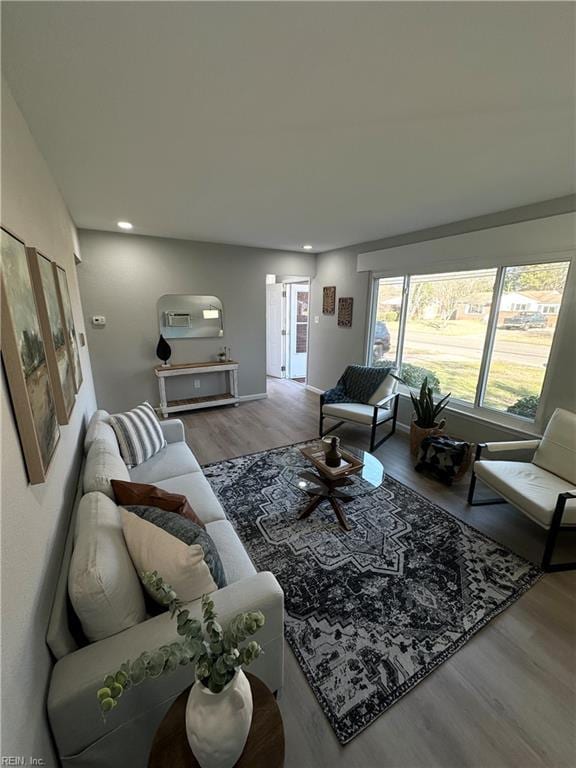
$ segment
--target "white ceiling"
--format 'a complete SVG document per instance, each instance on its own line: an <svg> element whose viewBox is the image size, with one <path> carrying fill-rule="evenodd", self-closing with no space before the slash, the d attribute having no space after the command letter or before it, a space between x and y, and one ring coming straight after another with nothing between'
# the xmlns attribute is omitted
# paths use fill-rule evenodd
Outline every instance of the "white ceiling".
<svg viewBox="0 0 576 768"><path fill-rule="evenodd" d="M79 226L114 230L117 219L131 220L140 233L291 249L310 243L319 251L569 194L574 191L574 3L443 3L319 3L3 2L3 70Z"/></svg>

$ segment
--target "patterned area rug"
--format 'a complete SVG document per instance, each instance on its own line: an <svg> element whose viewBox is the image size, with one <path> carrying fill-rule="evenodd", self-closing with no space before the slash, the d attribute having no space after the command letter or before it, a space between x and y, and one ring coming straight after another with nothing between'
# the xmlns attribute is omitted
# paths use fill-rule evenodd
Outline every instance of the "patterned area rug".
<svg viewBox="0 0 576 768"><path fill-rule="evenodd" d="M341 531L326 500L304 521L295 518L309 498L292 483L295 473L310 466L294 446L224 461L205 468L205 473L258 570L272 570L285 592L286 637L340 742L346 744L434 669L453 655L469 638L534 584L541 574L540 570L387 475L381 487L344 504L352 532Z"/></svg>

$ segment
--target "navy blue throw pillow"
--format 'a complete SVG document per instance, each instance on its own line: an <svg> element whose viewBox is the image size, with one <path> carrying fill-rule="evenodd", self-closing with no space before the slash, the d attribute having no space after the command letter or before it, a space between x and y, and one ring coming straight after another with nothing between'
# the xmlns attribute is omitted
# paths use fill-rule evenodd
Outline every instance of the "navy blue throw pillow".
<svg viewBox="0 0 576 768"><path fill-rule="evenodd" d="M141 518L157 526L182 541L188 545L199 544L204 552L204 559L218 588L224 588L227 583L224 569L219 554L211 537L205 530L187 518L172 512L149 506L131 505L123 507Z"/></svg>

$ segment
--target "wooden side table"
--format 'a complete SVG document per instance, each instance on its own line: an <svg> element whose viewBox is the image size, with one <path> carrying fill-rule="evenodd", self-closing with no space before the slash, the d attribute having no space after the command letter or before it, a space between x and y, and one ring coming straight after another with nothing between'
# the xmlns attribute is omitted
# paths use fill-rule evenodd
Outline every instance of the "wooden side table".
<svg viewBox="0 0 576 768"><path fill-rule="evenodd" d="M274 696L263 682L253 675L246 673L251 687L253 698L253 718L245 748L235 768L283 768L285 747L282 718ZM148 768L200 768L199 764L192 753L187 740L185 724L185 711L190 687L178 696L159 725L154 738L148 762Z"/></svg>

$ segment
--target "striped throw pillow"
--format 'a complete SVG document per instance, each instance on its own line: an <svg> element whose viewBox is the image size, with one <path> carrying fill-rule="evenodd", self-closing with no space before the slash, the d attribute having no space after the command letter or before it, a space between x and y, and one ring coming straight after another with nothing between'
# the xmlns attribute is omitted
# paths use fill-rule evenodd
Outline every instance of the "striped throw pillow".
<svg viewBox="0 0 576 768"><path fill-rule="evenodd" d="M125 413L111 415L109 421L116 435L119 445L122 458L128 467L134 467L148 460L166 446L166 442L159 421L153 408L147 401L143 404Z"/></svg>

